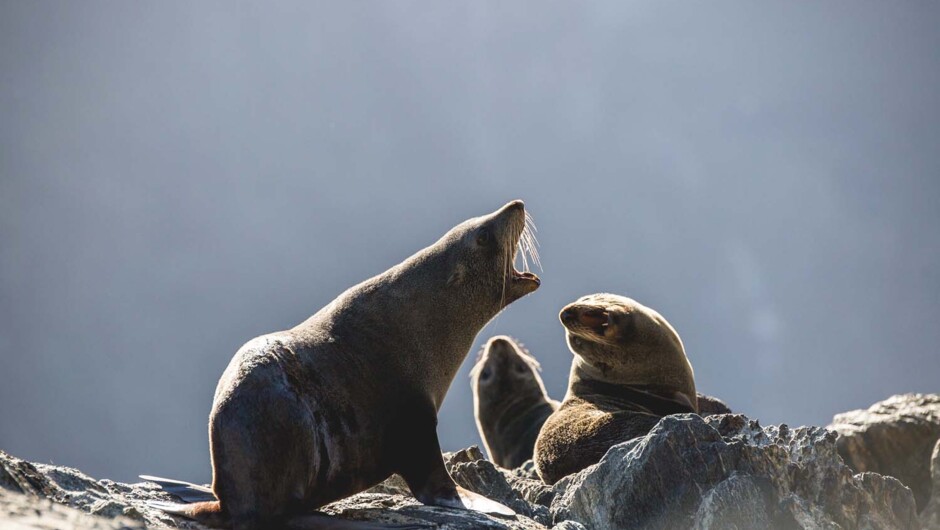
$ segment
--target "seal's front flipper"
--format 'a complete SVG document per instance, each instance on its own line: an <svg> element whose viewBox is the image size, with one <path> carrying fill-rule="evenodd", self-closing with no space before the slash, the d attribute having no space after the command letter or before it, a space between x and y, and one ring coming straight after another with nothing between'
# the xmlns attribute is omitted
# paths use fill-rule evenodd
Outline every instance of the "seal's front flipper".
<svg viewBox="0 0 940 530"><path fill-rule="evenodd" d="M467 490L457 485L457 492L465 508L471 510L489 514L493 514L507 516L514 516L517 514L512 509L502 504L477 493Z"/></svg>
<svg viewBox="0 0 940 530"><path fill-rule="evenodd" d="M158 484L162 490L175 496L187 503L215 501L216 497L210 488L182 481L147 475L139 475L140 479Z"/></svg>
<svg viewBox="0 0 940 530"><path fill-rule="evenodd" d="M350 520L321 514L309 514L290 518L285 525L286 530L426 530L437 526L430 523L413 523L398 524L380 523L369 521Z"/></svg>
<svg viewBox="0 0 940 530"><path fill-rule="evenodd" d="M445 467L436 431L436 411L431 404L419 400L413 408L414 414L401 421L402 432L409 434L399 440L394 452L398 457L397 471L404 478L415 497L424 504L462 509L467 509L486 513L512 516L517 515L511 509L497 502L478 494L457 486Z"/></svg>

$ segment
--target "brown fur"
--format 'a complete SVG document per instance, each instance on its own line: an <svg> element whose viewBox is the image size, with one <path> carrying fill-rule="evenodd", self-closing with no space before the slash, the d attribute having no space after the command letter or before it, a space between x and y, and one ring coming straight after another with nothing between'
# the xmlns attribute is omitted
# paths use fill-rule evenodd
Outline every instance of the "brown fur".
<svg viewBox="0 0 940 530"><path fill-rule="evenodd" d="M534 458L537 471L544 482L550 484L599 461L611 446L648 433L661 417L668 414L698 411L698 397L695 389L694 376L678 334L660 314L628 298L609 294L596 294L584 297L562 309L560 318L567 331L567 341L574 356L567 393L559 409L548 418L536 441Z"/></svg>
<svg viewBox="0 0 940 530"><path fill-rule="evenodd" d="M527 219L521 201L515 201L491 214L461 223L432 245L382 274L351 288L299 326L251 340L238 351L218 383L208 425L213 472L213 491L220 502L196 504L186 513L199 521L216 526L224 519L237 530L267 528L370 487L396 472L402 476L420 502L442 506L463 507L462 495L444 467L436 432L437 412L454 377L480 329L507 304L537 289L540 280L531 273L517 273L511 265L521 237L526 242Z"/></svg>
<svg viewBox="0 0 940 530"><path fill-rule="evenodd" d="M540 368L536 360L509 336L495 336L488 340L481 357L471 372L471 386L473 391L475 417L480 434L491 460L499 466L509 469L518 467L532 457L535 441L544 422L558 407L558 402L549 398L538 372Z"/></svg>

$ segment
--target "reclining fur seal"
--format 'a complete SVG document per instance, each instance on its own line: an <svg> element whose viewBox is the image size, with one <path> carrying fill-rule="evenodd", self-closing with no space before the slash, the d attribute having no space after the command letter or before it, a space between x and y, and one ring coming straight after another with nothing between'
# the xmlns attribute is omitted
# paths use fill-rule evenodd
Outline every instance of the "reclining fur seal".
<svg viewBox="0 0 940 530"><path fill-rule="evenodd" d="M677 413L698 413L698 401L693 372L677 332L659 313L629 298L611 294L592 294L564 307L559 316L566 330L567 342L574 355L567 392L561 405L545 422L535 443L534 460L537 472L545 483L553 484L563 477L598 462L612 445L646 434L664 416Z"/></svg>

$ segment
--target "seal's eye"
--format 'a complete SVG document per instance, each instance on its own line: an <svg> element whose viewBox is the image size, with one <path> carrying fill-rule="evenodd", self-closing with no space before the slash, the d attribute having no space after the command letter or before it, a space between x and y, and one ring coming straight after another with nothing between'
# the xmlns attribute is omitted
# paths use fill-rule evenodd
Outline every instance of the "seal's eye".
<svg viewBox="0 0 940 530"><path fill-rule="evenodd" d="M477 244L481 246L486 246L490 244L493 238L490 230L484 227L478 231L476 239Z"/></svg>
<svg viewBox="0 0 940 530"><path fill-rule="evenodd" d="M485 367L481 371L479 375L479 379L482 381L486 381L489 380L492 375L492 371L489 367Z"/></svg>
<svg viewBox="0 0 940 530"><path fill-rule="evenodd" d="M525 374L527 371L525 364L519 363L514 365L514 367L515 371L519 374Z"/></svg>

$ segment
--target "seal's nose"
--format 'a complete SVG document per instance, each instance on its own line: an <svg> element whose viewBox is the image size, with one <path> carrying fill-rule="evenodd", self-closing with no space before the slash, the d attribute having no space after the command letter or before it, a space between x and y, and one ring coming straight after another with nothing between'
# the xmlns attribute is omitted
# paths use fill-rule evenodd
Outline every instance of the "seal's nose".
<svg viewBox="0 0 940 530"><path fill-rule="evenodd" d="M501 213L506 212L518 210L519 211L524 211L525 207L523 200L515 200L510 202L503 206L500 210Z"/></svg>
<svg viewBox="0 0 940 530"><path fill-rule="evenodd" d="M487 349L491 354L500 355L504 354L512 349L509 339L503 336L498 336L490 339Z"/></svg>
<svg viewBox="0 0 940 530"><path fill-rule="evenodd" d="M559 318L563 324L567 324L572 323L577 320L578 314L577 310L572 307L567 307L560 312Z"/></svg>

